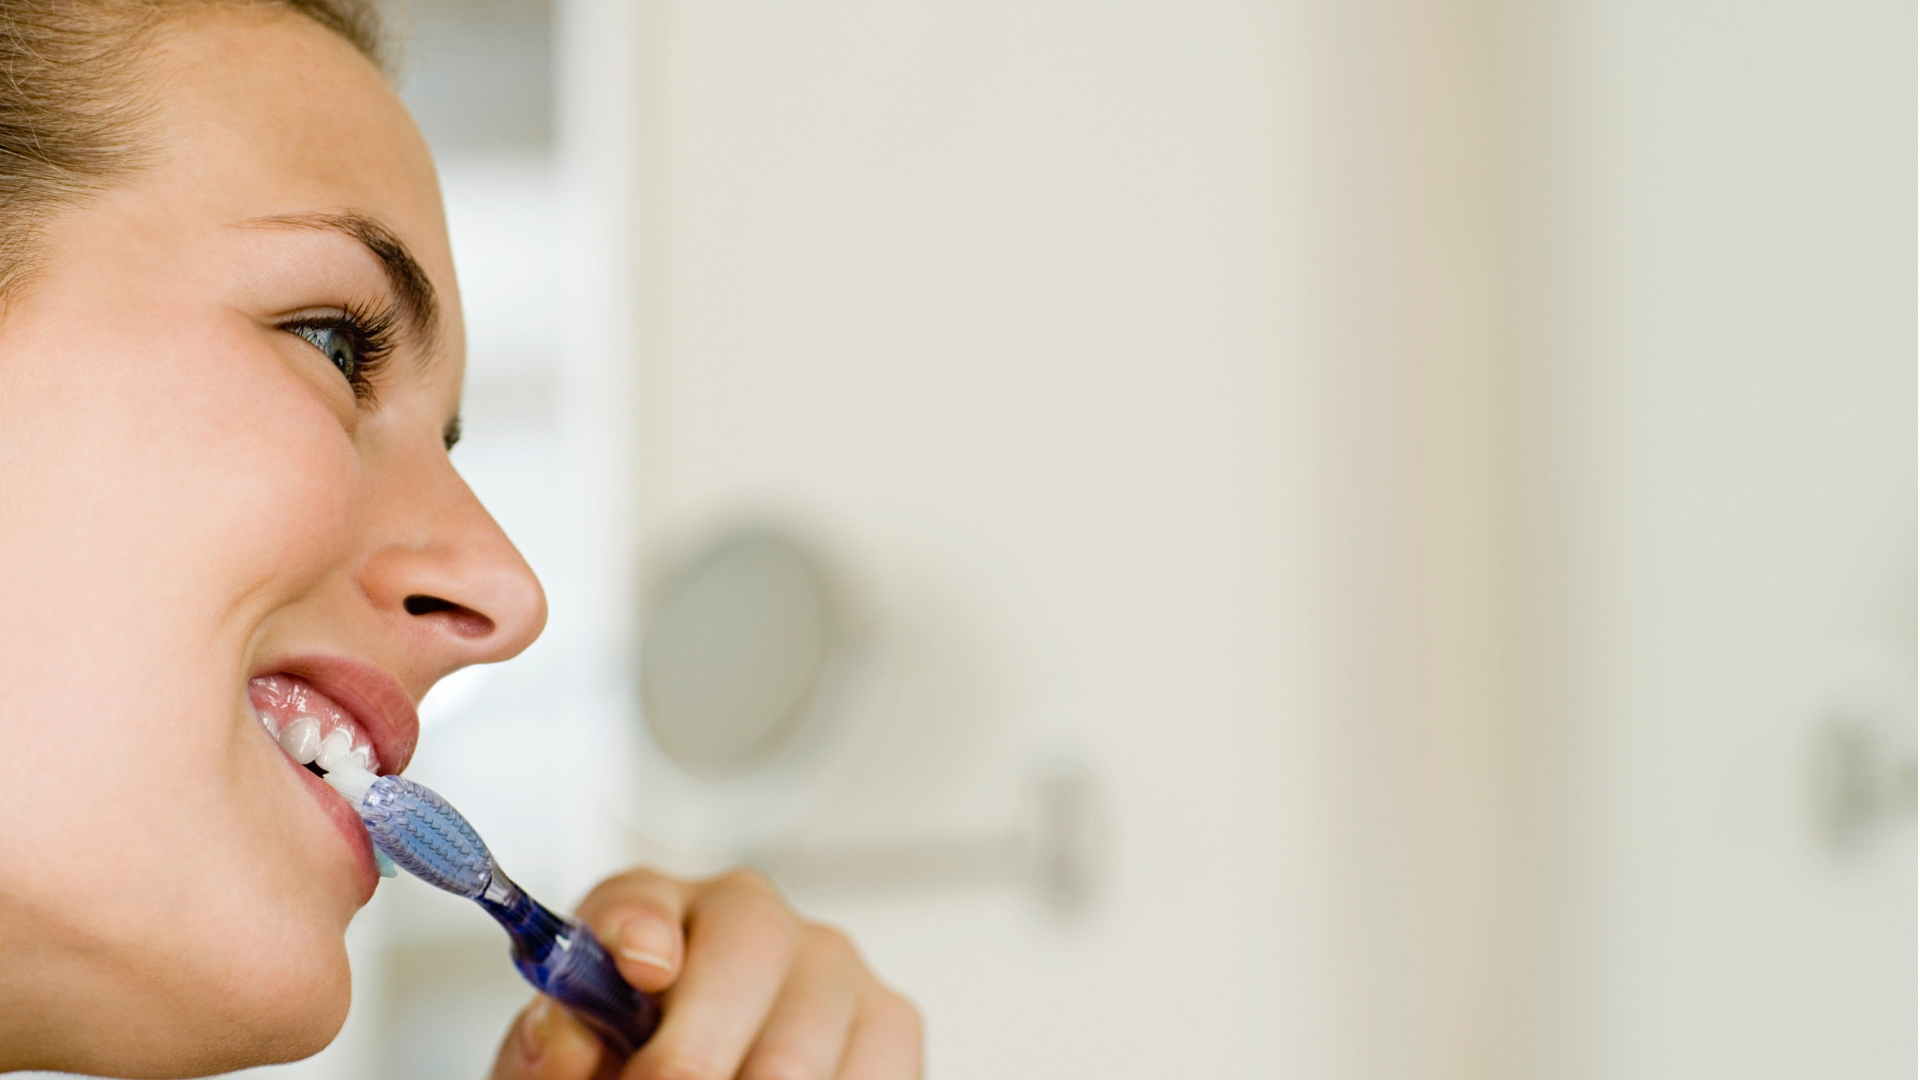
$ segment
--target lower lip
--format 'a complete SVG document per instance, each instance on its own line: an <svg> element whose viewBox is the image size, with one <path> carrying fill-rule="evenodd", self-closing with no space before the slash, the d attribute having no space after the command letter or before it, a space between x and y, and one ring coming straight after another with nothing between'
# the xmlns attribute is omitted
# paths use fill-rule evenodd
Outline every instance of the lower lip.
<svg viewBox="0 0 1920 1080"><path fill-rule="evenodd" d="M296 774L344 839L358 870L362 888L362 895L359 902L363 905L371 899L379 881L370 838L356 810L323 779L281 752L280 757Z"/></svg>

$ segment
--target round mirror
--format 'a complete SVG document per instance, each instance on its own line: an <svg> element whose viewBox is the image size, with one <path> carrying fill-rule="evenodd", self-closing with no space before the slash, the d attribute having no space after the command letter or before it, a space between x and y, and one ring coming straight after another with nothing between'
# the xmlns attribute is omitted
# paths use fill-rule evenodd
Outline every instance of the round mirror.
<svg viewBox="0 0 1920 1080"><path fill-rule="evenodd" d="M803 726L817 703L840 637L840 611L829 577L811 552L779 532L755 528L728 533L699 551L661 582L643 632L640 671L643 714L656 746L671 760L694 776L717 778L745 773L777 756Z"/></svg>

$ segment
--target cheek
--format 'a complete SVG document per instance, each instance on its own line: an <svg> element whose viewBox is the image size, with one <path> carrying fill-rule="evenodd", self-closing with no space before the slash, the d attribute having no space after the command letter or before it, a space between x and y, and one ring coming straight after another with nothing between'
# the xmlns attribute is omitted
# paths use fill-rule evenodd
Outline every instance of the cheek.
<svg viewBox="0 0 1920 1080"><path fill-rule="evenodd" d="M40 588L61 594L61 606L105 625L212 618L250 601L271 607L308 588L344 555L352 539L359 481L352 446L324 398L274 350L277 342L252 327L209 318L204 325L175 327L167 338L100 335L32 375L20 399L34 405L10 420L9 445L22 444L20 459L6 461L9 491L0 520L21 530Z"/></svg>
<svg viewBox="0 0 1920 1080"><path fill-rule="evenodd" d="M0 430L0 606L14 616L0 624L0 714L57 716L80 707L98 723L71 725L62 737L118 735L112 720L148 731L176 708L202 720L169 729L183 753L201 753L230 721L245 693L238 667L251 632L265 614L316 587L349 556L357 526L360 478L353 447L325 398L256 327L214 314L195 324L157 312L125 312L90 335L54 335L37 351L30 341L9 343ZM22 356L59 356L58 363L20 363ZM18 700L31 687L38 700Z"/></svg>
<svg viewBox="0 0 1920 1080"><path fill-rule="evenodd" d="M51 337L35 349L13 335L0 362L0 612L0 730L10 745L0 764L0 864L11 868L0 902L37 910L76 935L127 939L109 950L146 977L115 982L149 987L155 1012L191 1028L225 997L208 989L227 979L252 1020L225 1035L250 1028L314 1047L331 1035L345 1006L346 969L338 935L353 907L349 897L298 894L285 885L301 878L285 839L259 812L290 797L275 789L271 746L235 720L244 698L246 649L259 620L346 569L358 526L361 478L352 445L326 398L252 325L177 324L165 335L99 332ZM160 1006L184 980L176 999L200 1002L191 1018Z"/></svg>

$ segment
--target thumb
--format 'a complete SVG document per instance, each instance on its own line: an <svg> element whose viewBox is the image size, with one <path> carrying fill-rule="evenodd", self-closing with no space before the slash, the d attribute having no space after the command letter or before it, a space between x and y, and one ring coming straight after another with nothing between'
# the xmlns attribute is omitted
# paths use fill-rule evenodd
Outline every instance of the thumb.
<svg viewBox="0 0 1920 1080"><path fill-rule="evenodd" d="M537 995L515 1020L499 1051L491 1076L493 1080L587 1080L596 1076L601 1066L602 1047L598 1039L566 1010L544 995Z"/></svg>

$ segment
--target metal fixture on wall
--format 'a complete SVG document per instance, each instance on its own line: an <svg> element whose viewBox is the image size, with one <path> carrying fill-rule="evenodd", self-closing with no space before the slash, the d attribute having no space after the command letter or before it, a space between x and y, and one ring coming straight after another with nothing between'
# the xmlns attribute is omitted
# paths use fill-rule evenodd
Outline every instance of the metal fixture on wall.
<svg viewBox="0 0 1920 1080"><path fill-rule="evenodd" d="M668 563L644 596L638 670L642 735L640 831L670 848L700 859L731 860L800 829L851 774L862 757L878 718L876 645L842 576L816 546L784 526L757 522L720 530Z"/></svg>
<svg viewBox="0 0 1920 1080"><path fill-rule="evenodd" d="M849 785L873 735L888 716L881 626L855 599L846 572L788 528L762 522L720 530L666 565L645 597L638 669L643 751L638 833L699 861L747 861L795 891L869 895L1008 885L1027 893L1051 916L1072 916L1086 908L1097 888L1103 821L1091 772L1078 756L1059 757L1034 772L995 828L824 842L805 831L826 801Z"/></svg>
<svg viewBox="0 0 1920 1080"><path fill-rule="evenodd" d="M1852 642L1836 648L1819 663L1808 776L1814 820L1825 844L1834 852L1847 855L1863 852L1879 835L1911 825L1916 815L1916 785L1920 777L1914 745L1914 681L1910 664L1901 662L1901 651L1874 643Z"/></svg>
<svg viewBox="0 0 1920 1080"><path fill-rule="evenodd" d="M832 666L839 661L847 631L835 585L819 558L786 533L756 526L726 534L694 554L663 583L645 625L640 671L643 717L657 747L691 775L709 778L740 775L773 761L813 716Z"/></svg>
<svg viewBox="0 0 1920 1080"><path fill-rule="evenodd" d="M1011 887L1027 895L1047 916L1068 920L1086 913L1098 896L1106 847L1105 819L1097 783L1084 760L1062 757L1035 771L1026 785L1013 819L1000 829L958 834L921 836L883 842L779 845L750 853L747 862L788 888L804 894L883 896L986 886Z"/></svg>

